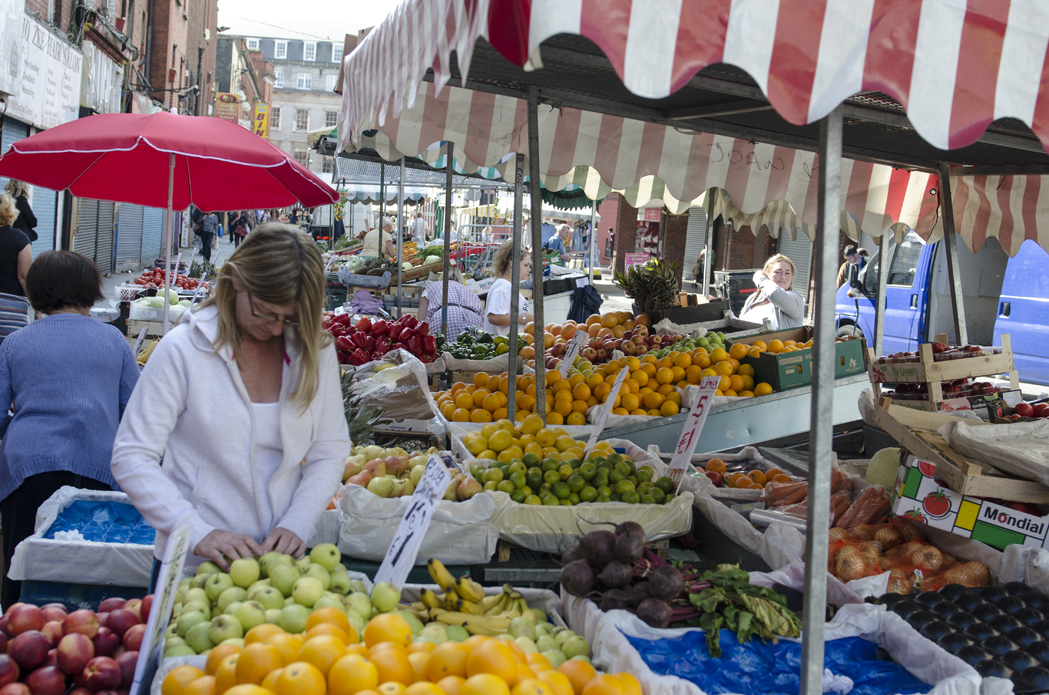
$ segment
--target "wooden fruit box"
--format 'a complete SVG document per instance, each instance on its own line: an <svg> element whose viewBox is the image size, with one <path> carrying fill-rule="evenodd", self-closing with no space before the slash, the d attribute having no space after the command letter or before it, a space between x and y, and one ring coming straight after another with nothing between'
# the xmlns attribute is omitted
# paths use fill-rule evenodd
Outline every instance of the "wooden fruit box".
<svg viewBox="0 0 1049 695"><path fill-rule="evenodd" d="M1049 503L1049 487L1033 481L1004 477L988 465L973 460L952 449L936 430L943 424L961 419L946 414L919 411L891 404L891 398L883 397L874 411L874 423L890 435L907 451L921 459L936 464L936 477L943 480L949 488L963 495L1020 502ZM988 423L966 420L967 424L978 426L993 426Z"/></svg>
<svg viewBox="0 0 1049 695"><path fill-rule="evenodd" d="M1010 337L1007 333L1002 338L1002 350L1001 354L983 355L958 359L938 361L934 360L931 343L921 344L919 352L919 360L914 362L876 363L872 352L867 353L872 358L869 370L872 383L926 383L931 384L960 379L994 375L1009 372L1014 381L1013 388L1018 388L1018 375L1014 368ZM937 338L943 338L946 342L946 336L940 334Z"/></svg>

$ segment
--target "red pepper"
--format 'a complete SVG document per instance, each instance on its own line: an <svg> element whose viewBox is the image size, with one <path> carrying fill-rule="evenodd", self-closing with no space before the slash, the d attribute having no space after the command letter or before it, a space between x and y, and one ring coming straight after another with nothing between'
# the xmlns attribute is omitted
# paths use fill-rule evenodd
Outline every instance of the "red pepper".
<svg viewBox="0 0 1049 695"><path fill-rule="evenodd" d="M422 337L424 347L424 351L427 355L431 355L435 354L436 350L436 341L434 336L427 334Z"/></svg>
<svg viewBox="0 0 1049 695"><path fill-rule="evenodd" d="M369 337L366 333L360 332L355 332L350 338L354 346L358 348L369 349L368 342Z"/></svg>
<svg viewBox="0 0 1049 695"><path fill-rule="evenodd" d="M422 346L423 347L421 338L413 335L408 342L409 350L413 355L419 355L423 354Z"/></svg>
<svg viewBox="0 0 1049 695"><path fill-rule="evenodd" d="M347 327L352 325L351 316L348 314L341 314L333 317L333 321Z"/></svg>
<svg viewBox="0 0 1049 695"><path fill-rule="evenodd" d="M407 343L411 338L417 334L417 333L414 329L403 327L400 332L399 337L400 341Z"/></svg>
<svg viewBox="0 0 1049 695"><path fill-rule="evenodd" d="M425 355L420 358L421 362L428 363L432 363L435 359L435 355Z"/></svg>
<svg viewBox="0 0 1049 695"><path fill-rule="evenodd" d="M369 331L372 325L370 321L367 317L362 317L357 323L355 327L359 331Z"/></svg>
<svg viewBox="0 0 1049 695"><path fill-rule="evenodd" d="M384 320L380 319L371 325L371 333L377 337L387 334L389 330L389 324Z"/></svg>
<svg viewBox="0 0 1049 695"><path fill-rule="evenodd" d="M410 315L404 315L397 321L407 328L414 328L418 325L418 321L414 316Z"/></svg>
<svg viewBox="0 0 1049 695"><path fill-rule="evenodd" d="M335 341L337 349L351 352L356 348L350 339L344 336L338 336Z"/></svg>
<svg viewBox="0 0 1049 695"><path fill-rule="evenodd" d="M428 335L430 330L429 323L425 321L418 324L416 328L416 333L419 335Z"/></svg>
<svg viewBox="0 0 1049 695"><path fill-rule="evenodd" d="M349 361L351 365L358 366L365 364L370 361L369 355L361 349L356 349L349 357Z"/></svg>
<svg viewBox="0 0 1049 695"><path fill-rule="evenodd" d="M346 329L342 325L338 324L334 324L329 327L329 331L331 332L333 336L337 337L346 336Z"/></svg>
<svg viewBox="0 0 1049 695"><path fill-rule="evenodd" d="M392 340L397 341L403 329L405 328L401 325L395 323L390 328L388 334Z"/></svg>

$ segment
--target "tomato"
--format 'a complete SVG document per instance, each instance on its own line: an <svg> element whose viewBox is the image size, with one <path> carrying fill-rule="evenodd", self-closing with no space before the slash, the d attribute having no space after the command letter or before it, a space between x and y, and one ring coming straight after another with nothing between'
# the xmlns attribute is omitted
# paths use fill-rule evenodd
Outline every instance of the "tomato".
<svg viewBox="0 0 1049 695"><path fill-rule="evenodd" d="M1018 415L1022 417L1034 417L1034 408L1029 404L1025 402L1022 402L1017 404L1014 408L1014 412Z"/></svg>

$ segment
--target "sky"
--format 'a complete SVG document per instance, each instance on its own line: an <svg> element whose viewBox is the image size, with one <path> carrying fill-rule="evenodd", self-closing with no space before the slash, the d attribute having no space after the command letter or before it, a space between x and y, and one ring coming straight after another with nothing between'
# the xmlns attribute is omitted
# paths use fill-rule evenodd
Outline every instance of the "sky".
<svg viewBox="0 0 1049 695"><path fill-rule="evenodd" d="M220 27L229 27L228 34L258 37L317 39L324 40L341 40L348 33L356 33L361 29L376 25L399 4L399 0L218 0L218 18Z"/></svg>

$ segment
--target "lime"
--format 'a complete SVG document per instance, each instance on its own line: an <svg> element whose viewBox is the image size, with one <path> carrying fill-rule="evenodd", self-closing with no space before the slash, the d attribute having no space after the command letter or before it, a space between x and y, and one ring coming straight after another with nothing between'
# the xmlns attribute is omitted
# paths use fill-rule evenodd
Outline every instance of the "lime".
<svg viewBox="0 0 1049 695"><path fill-rule="evenodd" d="M654 504L656 503L654 497L650 495L641 495L640 498L640 503L648 505Z"/></svg>
<svg viewBox="0 0 1049 695"><path fill-rule="evenodd" d="M599 487L603 485L607 485L609 482L609 476L608 471L602 469L598 469L596 474L590 481L595 487Z"/></svg>
<svg viewBox="0 0 1049 695"><path fill-rule="evenodd" d="M608 496L612 494L612 491L610 487L606 485L604 485L596 488L598 496Z"/></svg>
<svg viewBox="0 0 1049 695"><path fill-rule="evenodd" d="M531 467L538 466L540 462L539 457L535 454L531 452L523 454L522 461L526 467Z"/></svg>
<svg viewBox="0 0 1049 695"><path fill-rule="evenodd" d="M591 462L585 462L578 468L578 474L586 481L591 481L595 476L597 472L597 466Z"/></svg>
<svg viewBox="0 0 1049 695"><path fill-rule="evenodd" d="M509 478L509 482L512 483L515 489L520 489L526 486L527 482L525 473L519 471L511 474Z"/></svg>
<svg viewBox="0 0 1049 695"><path fill-rule="evenodd" d="M574 493L569 495L568 501L573 505L580 504L581 500L578 494Z"/></svg>
<svg viewBox="0 0 1049 695"><path fill-rule="evenodd" d="M541 505L542 503L539 497L533 494L534 495L529 495L525 498L524 503L530 505Z"/></svg>
<svg viewBox="0 0 1049 695"><path fill-rule="evenodd" d="M474 465L470 470L471 476L475 478L476 480L481 481L484 479L485 468L480 465Z"/></svg>
<svg viewBox="0 0 1049 695"><path fill-rule="evenodd" d="M551 485L561 481L561 477L556 470L548 470L543 475L543 481Z"/></svg>
<svg viewBox="0 0 1049 695"><path fill-rule="evenodd" d="M562 481L565 481L575 473L575 469L570 465L564 464L559 467L557 471Z"/></svg>
<svg viewBox="0 0 1049 695"><path fill-rule="evenodd" d="M614 493L609 496L611 502L617 502L621 501L622 497L622 496L616 493Z"/></svg>
<svg viewBox="0 0 1049 695"><path fill-rule="evenodd" d="M483 486L483 490L488 491L492 491L496 490L497 483L493 481L486 481Z"/></svg>
<svg viewBox="0 0 1049 695"><path fill-rule="evenodd" d="M560 467L561 463L559 460L551 458L547 458L542 460L541 469L544 473L548 471L556 471Z"/></svg>
<svg viewBox="0 0 1049 695"><path fill-rule="evenodd" d="M485 473L485 482L492 482L497 483L501 482L504 478L503 472L500 468L494 467L488 469Z"/></svg>
<svg viewBox="0 0 1049 695"><path fill-rule="evenodd" d="M654 489L658 489L650 482L642 482L636 485L636 490L641 494L646 494L649 490Z"/></svg>
<svg viewBox="0 0 1049 695"><path fill-rule="evenodd" d="M607 503L612 501L611 498L607 495L600 495L595 501L598 503Z"/></svg>
<svg viewBox="0 0 1049 695"><path fill-rule="evenodd" d="M639 482L648 482L652 481L654 474L651 468L643 466L635 471L635 475Z"/></svg>
<svg viewBox="0 0 1049 695"><path fill-rule="evenodd" d="M552 494L543 497L542 502L544 506L556 506L560 505L560 500Z"/></svg>
<svg viewBox="0 0 1049 695"><path fill-rule="evenodd" d="M519 489L512 492L510 496L513 501L517 503L524 503L528 496L523 490Z"/></svg>
<svg viewBox="0 0 1049 695"><path fill-rule="evenodd" d="M539 487L543 481L543 472L537 467L532 467L527 469L525 476L526 476L526 484L534 489Z"/></svg>
<svg viewBox="0 0 1049 695"><path fill-rule="evenodd" d="M629 476L633 475L633 470L631 464L625 462L621 462L614 465L614 470L622 472L625 476Z"/></svg>
<svg viewBox="0 0 1049 695"><path fill-rule="evenodd" d="M617 452L613 452L613 453L609 455L606 459L606 461L614 466L619 463L623 461L623 457Z"/></svg>
<svg viewBox="0 0 1049 695"><path fill-rule="evenodd" d="M573 474L568 478L566 482L573 493L576 493L583 489L586 485L586 481L579 475Z"/></svg>
<svg viewBox="0 0 1049 695"><path fill-rule="evenodd" d="M507 479L510 475L509 464L505 464L500 466L499 465L499 469L502 473L503 479Z"/></svg>
<svg viewBox="0 0 1049 695"><path fill-rule="evenodd" d="M533 488L527 485L523 486L525 487L520 488L520 490L524 491L526 495L530 495L533 494Z"/></svg>
<svg viewBox="0 0 1049 695"><path fill-rule="evenodd" d="M594 502L598 496L596 489L588 485L583 488L579 493L580 502Z"/></svg>
<svg viewBox="0 0 1049 695"><path fill-rule="evenodd" d="M509 494L513 493L516 489L513 483L508 480L500 481L496 486L496 490L502 492Z"/></svg>
<svg viewBox="0 0 1049 695"><path fill-rule="evenodd" d="M550 483L544 482L544 484L543 482L539 488L540 492L541 493L548 492L552 489L550 488L552 487Z"/></svg>
<svg viewBox="0 0 1049 695"><path fill-rule="evenodd" d="M665 493L661 489L653 487L645 492L649 495L654 499L656 504L662 504L666 497Z"/></svg>
<svg viewBox="0 0 1049 695"><path fill-rule="evenodd" d="M609 473L608 478L608 482L613 485L627 478L627 474L617 468Z"/></svg>
<svg viewBox="0 0 1049 695"><path fill-rule="evenodd" d="M674 488L674 484L672 480L667 476L663 476L655 481L655 486L660 489L665 493L668 494L672 492Z"/></svg>
<svg viewBox="0 0 1049 695"><path fill-rule="evenodd" d="M512 474L519 472L523 473L527 470L527 466L521 461L516 459L508 466L509 473Z"/></svg>
<svg viewBox="0 0 1049 695"><path fill-rule="evenodd" d="M671 493L666 495L663 502L664 504L668 504L672 502L672 501L676 496L675 494Z"/></svg>
<svg viewBox="0 0 1049 695"><path fill-rule="evenodd" d="M633 504L637 504L640 500L639 495L634 491L629 491L621 495L621 499L624 503Z"/></svg>
<svg viewBox="0 0 1049 695"><path fill-rule="evenodd" d="M572 492L567 483L559 482L552 486L552 492L560 501L568 498Z"/></svg>
<svg viewBox="0 0 1049 695"><path fill-rule="evenodd" d="M624 480L617 483L613 488L616 493L622 495L628 492L632 492L636 491L635 485L629 481Z"/></svg>
<svg viewBox="0 0 1049 695"><path fill-rule="evenodd" d="M572 506L572 504L571 500L567 499L562 499L564 500L560 500L559 504L562 506Z"/></svg>

